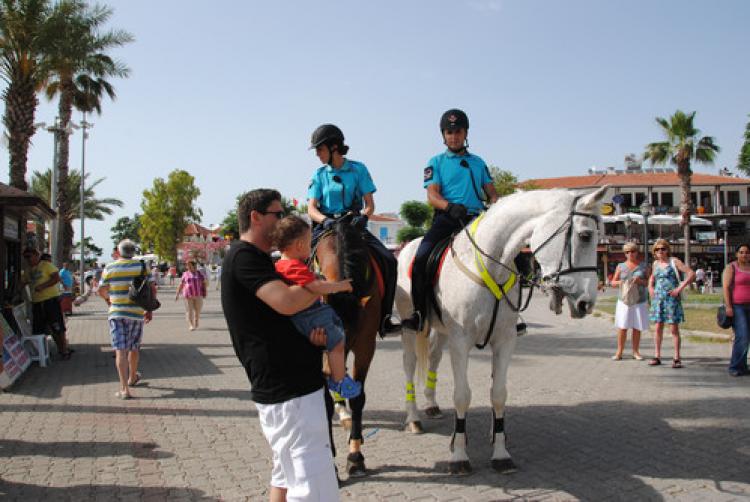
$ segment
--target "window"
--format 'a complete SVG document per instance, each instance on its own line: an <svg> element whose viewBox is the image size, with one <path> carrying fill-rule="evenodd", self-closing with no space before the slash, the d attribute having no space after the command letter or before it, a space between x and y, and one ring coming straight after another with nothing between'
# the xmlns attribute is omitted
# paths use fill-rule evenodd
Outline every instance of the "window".
<svg viewBox="0 0 750 502"><path fill-rule="evenodd" d="M698 205L698 196L697 192L691 192L690 196L691 200L692 206L695 207Z"/></svg>
<svg viewBox="0 0 750 502"><path fill-rule="evenodd" d="M651 205L656 207L660 205L658 199L658 195L660 195L656 192L652 192L651 195Z"/></svg>
<svg viewBox="0 0 750 502"><path fill-rule="evenodd" d="M643 203L646 198L646 194L642 192L636 192L635 195L635 206L639 206Z"/></svg>
<svg viewBox="0 0 750 502"><path fill-rule="evenodd" d="M628 193L622 193L624 194L619 194L622 196L623 200L622 206L625 207L632 207L633 205L633 199L632 194Z"/></svg>
<svg viewBox="0 0 750 502"><path fill-rule="evenodd" d="M665 193L661 193L661 205L670 207L674 206L673 193L671 192L663 192Z"/></svg>
<svg viewBox="0 0 750 502"><path fill-rule="evenodd" d="M727 196L727 205L730 206L739 206L740 204L740 196L739 191L728 191L726 192Z"/></svg>

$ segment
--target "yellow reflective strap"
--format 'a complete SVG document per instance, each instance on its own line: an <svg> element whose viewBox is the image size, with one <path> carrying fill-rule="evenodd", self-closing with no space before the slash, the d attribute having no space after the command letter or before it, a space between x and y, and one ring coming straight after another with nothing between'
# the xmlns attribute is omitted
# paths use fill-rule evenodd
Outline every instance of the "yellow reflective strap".
<svg viewBox="0 0 750 502"><path fill-rule="evenodd" d="M427 375L426 382L425 386L430 389L435 390L436 388L437 376L436 372L430 371L428 369Z"/></svg>
<svg viewBox="0 0 750 502"><path fill-rule="evenodd" d="M429 370L427 372L427 376L428 380L437 380L437 373Z"/></svg>
<svg viewBox="0 0 750 502"><path fill-rule="evenodd" d="M339 403L340 402L345 402L345 399L338 393L334 391L332 391L333 397L335 402Z"/></svg>
<svg viewBox="0 0 750 502"><path fill-rule="evenodd" d="M498 300L502 299L503 295L508 293L515 283L516 281L516 273L511 273L507 281L501 286L492 278L487 269L477 248L475 246L475 262L481 278L487 287ZM479 222L481 221L485 213L481 213L470 225L470 234L474 240Z"/></svg>
<svg viewBox="0 0 750 502"><path fill-rule="evenodd" d="M409 402L415 402L415 387L413 382L407 382L406 385L406 401Z"/></svg>

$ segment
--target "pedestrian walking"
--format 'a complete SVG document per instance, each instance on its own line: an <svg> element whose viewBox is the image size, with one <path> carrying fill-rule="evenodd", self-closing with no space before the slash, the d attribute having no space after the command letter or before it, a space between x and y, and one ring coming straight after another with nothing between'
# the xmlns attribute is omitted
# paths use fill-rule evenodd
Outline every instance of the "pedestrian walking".
<svg viewBox="0 0 750 502"><path fill-rule="evenodd" d="M325 329L314 329L309 339L300 335L289 317L312 305L319 296L298 285L288 286L277 273L270 255L273 231L283 214L280 194L276 190L261 189L251 191L242 196L238 206L240 238L232 243L223 261L221 300L235 352L245 369L251 385L251 398L255 403L263 432L273 452L270 497L271 501L333 501L340 500L332 455L323 393L325 384L322 372L321 346L326 344Z"/></svg>
<svg viewBox="0 0 750 502"><path fill-rule="evenodd" d="M682 368L680 351L681 347L679 324L685 321L681 298L681 293L693 281L695 274L692 269L678 259L670 256L670 245L665 239L658 239L653 247L654 260L652 273L649 279L649 292L652 300L650 314L650 320L655 323L655 354L648 364L652 366L661 365L661 349L664 325L670 324L674 347L673 368ZM685 279L681 281L679 272L685 273Z"/></svg>
<svg viewBox="0 0 750 502"><path fill-rule="evenodd" d="M704 286L706 277L706 273L703 267L699 266L695 272L695 281L696 289L701 295L704 291Z"/></svg>
<svg viewBox="0 0 750 502"><path fill-rule="evenodd" d="M98 294L108 303L108 318L112 347L115 352L115 364L119 381L119 389L115 395L122 400L132 398L130 387L137 385L143 376L138 372L140 347L141 348L144 324L151 321L153 313L145 310L130 299L129 288L134 279L143 276L153 289L154 299L156 295L156 287L150 279L142 261L133 259L136 252L136 245L132 240L124 239L118 245L119 258L108 264L103 272Z"/></svg>
<svg viewBox="0 0 750 502"><path fill-rule="evenodd" d="M182 274L180 283L176 292L175 301L177 301L182 293L184 301L187 319L190 331L194 331L198 328L204 299L207 295L207 283L205 275L199 271L195 260L189 260L187 263L187 270Z"/></svg>
<svg viewBox="0 0 750 502"><path fill-rule="evenodd" d="M648 329L648 300L646 288L648 281L648 269L640 258L638 247L635 243L629 242L622 247L626 257L626 262L618 264L612 279L612 286L621 286L615 312L615 325L618 329L616 354L611 358L618 361L622 359L628 330L632 332L632 346L633 358L639 361L643 359L639 350L640 341L642 332Z"/></svg>
<svg viewBox="0 0 750 502"><path fill-rule="evenodd" d="M175 264L173 264L168 268L169 285L172 286L174 285L175 279L177 276L177 268Z"/></svg>
<svg viewBox="0 0 750 502"><path fill-rule="evenodd" d="M219 291L221 281L222 267L221 263L218 263L216 267L216 275L215 290Z"/></svg>
<svg viewBox="0 0 750 502"><path fill-rule="evenodd" d="M55 342L59 356L63 360L69 360L74 351L69 348L66 336L66 327L60 301L60 277L59 270L48 260L42 260L40 252L33 248L26 248L23 253L24 258L30 267L27 282L31 290L32 300L32 327L34 333L46 333L51 335Z"/></svg>
<svg viewBox="0 0 750 502"><path fill-rule="evenodd" d="M744 243L738 247L736 254L737 260L729 264L724 270L722 279L723 293L727 316L732 317L732 325L734 333L734 338L730 362L728 370L731 376L740 376L748 374L748 348L750 344L750 244Z"/></svg>

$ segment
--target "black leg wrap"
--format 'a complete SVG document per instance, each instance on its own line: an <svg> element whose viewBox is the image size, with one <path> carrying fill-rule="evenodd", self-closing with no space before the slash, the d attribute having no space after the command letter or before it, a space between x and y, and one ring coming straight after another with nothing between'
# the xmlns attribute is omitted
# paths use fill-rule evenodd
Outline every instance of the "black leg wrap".
<svg viewBox="0 0 750 502"><path fill-rule="evenodd" d="M326 390L324 390L324 399L326 410L328 425L329 438L330 446L333 458L335 459L336 455L336 452L333 435L332 422L334 411L334 401L330 393Z"/></svg>
<svg viewBox="0 0 750 502"><path fill-rule="evenodd" d="M355 398L348 400L352 411L352 425L350 433L349 440L358 440L363 442L362 427L362 414L366 400L364 390L360 395Z"/></svg>
<svg viewBox="0 0 750 502"><path fill-rule="evenodd" d="M495 434L500 433L504 433L504 418L502 417L500 418L495 418L494 421L493 431Z"/></svg>
<svg viewBox="0 0 750 502"><path fill-rule="evenodd" d="M460 419L456 416L455 421L455 433L465 433L466 431L466 418Z"/></svg>

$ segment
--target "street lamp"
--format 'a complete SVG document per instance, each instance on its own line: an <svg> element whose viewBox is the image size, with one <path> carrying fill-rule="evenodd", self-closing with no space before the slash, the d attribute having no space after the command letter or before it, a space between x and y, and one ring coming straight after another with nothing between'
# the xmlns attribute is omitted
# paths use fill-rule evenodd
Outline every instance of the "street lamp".
<svg viewBox="0 0 750 502"><path fill-rule="evenodd" d="M59 154L58 133L63 133L70 136L73 132L73 128L79 128L73 124L68 124L65 128L61 127L60 118L56 116L54 124L49 126L44 122L35 123L34 128L43 128L53 134L54 149L53 156L53 166L51 170L50 203L51 208L57 212L56 217L51 221L50 230L50 253L56 265L61 266L58 259L59 242L58 229L64 225L64 218L57 206L58 192L58 162Z"/></svg>
<svg viewBox="0 0 750 502"><path fill-rule="evenodd" d="M726 268L728 261L728 241L727 243L728 235L728 229L729 227L728 220L724 219L720 219L718 223L719 229L723 231L724 251L724 268Z"/></svg>
<svg viewBox="0 0 750 502"><path fill-rule="evenodd" d="M86 113L84 110L82 120L80 124L83 133L82 138L81 176L80 183L80 241L80 259L79 268L81 285L83 280L85 272L84 258L85 256L85 241L84 237L85 223L85 155L86 139L88 139L88 134L87 129L93 128L93 124L86 121Z"/></svg>
<svg viewBox="0 0 750 502"><path fill-rule="evenodd" d="M640 207L641 214L643 217L643 223L644 245L644 261L647 268L648 266L648 259L649 255L648 250L648 217L652 211L652 207L648 201L649 200L644 200Z"/></svg>

